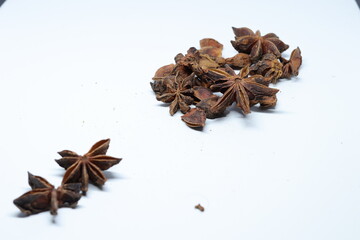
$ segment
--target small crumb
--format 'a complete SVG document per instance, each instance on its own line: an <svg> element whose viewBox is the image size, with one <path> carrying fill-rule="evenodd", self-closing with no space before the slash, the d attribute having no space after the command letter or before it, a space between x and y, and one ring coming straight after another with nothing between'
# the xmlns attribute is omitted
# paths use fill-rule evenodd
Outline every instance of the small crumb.
<svg viewBox="0 0 360 240"><path fill-rule="evenodd" d="M205 208L199 204L195 206L195 208L202 212L204 212Z"/></svg>

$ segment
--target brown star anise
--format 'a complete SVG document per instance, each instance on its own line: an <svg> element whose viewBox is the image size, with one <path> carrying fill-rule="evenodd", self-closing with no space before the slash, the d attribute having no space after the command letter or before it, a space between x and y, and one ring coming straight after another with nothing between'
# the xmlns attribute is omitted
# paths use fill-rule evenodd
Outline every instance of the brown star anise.
<svg viewBox="0 0 360 240"><path fill-rule="evenodd" d="M250 67L250 74L259 74L265 77L270 79L272 83L276 83L277 81L282 75L283 74L282 69L283 65L275 55L271 53L270 53L263 55L262 59L258 62Z"/></svg>
<svg viewBox="0 0 360 240"><path fill-rule="evenodd" d="M28 215L50 210L51 215L57 215L57 209L63 207L75 207L79 199L81 198L80 189L81 183L76 183L64 184L60 187L56 188L43 178L39 176L35 176L28 172L28 180L30 187L31 185L32 190L24 194L18 198L13 201L16 206L24 213Z"/></svg>
<svg viewBox="0 0 360 240"><path fill-rule="evenodd" d="M284 58L280 58L280 59L283 64L283 69L282 67L283 72L282 77L285 78L291 78L292 76L296 76L298 75L298 71L302 63L302 59L301 52L299 47L298 47L292 51L289 61Z"/></svg>
<svg viewBox="0 0 360 240"><path fill-rule="evenodd" d="M205 126L206 116L206 114L204 110L199 108L192 108L192 109L182 116L181 118L189 127L196 128L200 128Z"/></svg>
<svg viewBox="0 0 360 240"><path fill-rule="evenodd" d="M212 70L223 78L218 78L217 83L211 86L211 90L223 92L223 95L219 99L215 105L211 108L213 112L218 112L222 109L224 109L229 106L234 102L236 102L236 105L242 110L244 114L250 113L250 107L252 103L261 103L265 101L267 106L268 104L269 98L273 98L278 91L278 89L269 88L267 85L269 83L260 75L256 75L248 77L249 71L249 66L245 66L237 76L234 71L231 73L216 69Z"/></svg>
<svg viewBox="0 0 360 240"><path fill-rule="evenodd" d="M172 116L180 109L181 112L184 113L188 112L190 110L190 106L193 102L193 96L192 98L193 90L191 84L195 74L191 74L189 77L183 78L177 75L172 79L165 82L166 90L156 95L157 100L166 103L170 103L170 109L169 111Z"/></svg>
<svg viewBox="0 0 360 240"><path fill-rule="evenodd" d="M224 59L224 64L226 64L228 65L235 70L238 70L246 66L251 64L251 60L249 55L244 53L239 53L234 56L233 57Z"/></svg>
<svg viewBox="0 0 360 240"><path fill-rule="evenodd" d="M62 158L55 161L62 167L66 169L65 175L64 175L62 183L64 184L69 183L75 183L80 182L83 194L87 194L89 179L95 186L102 186L107 180L105 176L102 172L102 170L106 170L114 165L119 163L122 159L109 156L105 155L109 147L110 139L104 139L106 140L101 140L94 144L88 152L82 156L72 151L66 150L58 152Z"/></svg>
<svg viewBox="0 0 360 240"><path fill-rule="evenodd" d="M223 45L216 40L211 38L205 38L201 40L200 41L200 48L199 52L202 54L204 54L208 55L214 59L219 58L222 56Z"/></svg>
<svg viewBox="0 0 360 240"><path fill-rule="evenodd" d="M235 41L231 41L232 45L238 52L242 53L246 53L250 54L250 57L253 62L255 62L262 57L261 56L267 53L272 53L279 58L281 56L281 52L285 51L289 46L280 40L278 36L273 33L269 33L261 37L260 30L255 33L250 29L245 27L240 28L236 28L232 27L235 35Z"/></svg>

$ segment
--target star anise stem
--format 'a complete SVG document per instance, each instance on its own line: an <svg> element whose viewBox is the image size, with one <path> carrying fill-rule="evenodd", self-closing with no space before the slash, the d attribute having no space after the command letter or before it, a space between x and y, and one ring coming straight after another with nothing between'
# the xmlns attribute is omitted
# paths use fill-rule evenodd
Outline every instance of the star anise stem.
<svg viewBox="0 0 360 240"><path fill-rule="evenodd" d="M57 202L58 197L57 195L57 191L56 189L52 189L51 194L51 204L50 211L51 215L57 215L58 205L58 200Z"/></svg>

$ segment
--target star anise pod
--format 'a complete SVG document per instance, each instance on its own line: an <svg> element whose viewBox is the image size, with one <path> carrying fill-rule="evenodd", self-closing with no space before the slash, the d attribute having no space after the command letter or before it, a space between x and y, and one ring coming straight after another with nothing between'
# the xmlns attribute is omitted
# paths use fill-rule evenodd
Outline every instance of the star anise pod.
<svg viewBox="0 0 360 240"><path fill-rule="evenodd" d="M212 119L220 116L223 115L223 110L225 110L226 109L221 109L222 111L217 112L213 112L212 109L212 105L213 107L216 103L219 97L213 93L210 89L203 87L199 86L195 86L197 87L194 87L194 97L198 100L199 100L196 105L197 108L204 110L206 117Z"/></svg>
<svg viewBox="0 0 360 240"><path fill-rule="evenodd" d="M219 109L214 109L218 112L215 112L213 108L212 107L218 102L219 96L215 95L213 95L210 97L202 100L196 104L196 107L201 109L205 111L206 117L206 118L213 119L221 116L224 115L225 108Z"/></svg>
<svg viewBox="0 0 360 240"><path fill-rule="evenodd" d="M192 128L201 128L205 126L206 116L206 115L205 111L199 108L192 108L192 109L182 116L181 118L186 124L188 126Z"/></svg>
<svg viewBox="0 0 360 240"><path fill-rule="evenodd" d="M155 74L153 78L153 80L158 80L163 78L171 74L173 71L175 67L175 65L173 64L169 64L167 65L166 65L158 69Z"/></svg>
<svg viewBox="0 0 360 240"><path fill-rule="evenodd" d="M188 112L190 110L190 106L193 102L193 96L192 98L193 90L191 84L195 74L192 74L186 78L182 78L177 75L175 76L173 81L168 81L166 86L166 90L162 93L156 95L157 100L167 103L170 103L170 109L169 111L172 116L180 109L181 112L184 113Z"/></svg>
<svg viewBox="0 0 360 240"><path fill-rule="evenodd" d="M216 40L211 38L205 38L201 40L200 41L200 48L199 52L202 54L204 54L208 55L214 59L222 57L222 55L223 45Z"/></svg>
<svg viewBox="0 0 360 240"><path fill-rule="evenodd" d="M193 47L188 49L188 50L186 55L178 54L176 58L175 58L177 63L174 71L181 76L186 74L188 72L195 73L196 76L195 81L195 85L203 86L208 87L212 84L206 76L205 73L209 70L207 69L212 69L219 68L220 64L212 57L210 55L201 53L200 51Z"/></svg>
<svg viewBox="0 0 360 240"><path fill-rule="evenodd" d="M260 61L250 67L250 74L254 75L255 74L259 74L265 77L270 79L272 83L276 83L277 81L282 75L283 74L282 69L283 65L282 64L274 54L270 53L264 55Z"/></svg>
<svg viewBox="0 0 360 240"><path fill-rule="evenodd" d="M218 79L216 84L212 85L211 88L214 91L219 91L224 93L219 99L215 105L211 108L214 113L229 106L234 102L236 102L236 105L242 110L244 114L250 113L251 100L252 101L260 104L264 101L268 101L268 97L273 97L279 90L267 87L268 82L260 75L256 75L248 77L249 71L249 66L245 66L237 76L234 72L230 73L223 71L215 69L214 72L223 77Z"/></svg>
<svg viewBox="0 0 360 240"><path fill-rule="evenodd" d="M292 51L291 55L289 60L283 59L285 58L280 58L280 59L283 64L283 69L282 67L283 72L282 77L285 78L289 78L293 76L297 76L298 75L298 71L302 63L302 58L300 49L298 47Z"/></svg>
<svg viewBox="0 0 360 240"><path fill-rule="evenodd" d="M57 153L63 158L56 160L55 161L62 167L66 169L65 175L64 175L62 183L64 184L69 183L75 183L80 182L83 194L87 194L88 186L90 180L94 185L98 186L102 186L107 180L105 176L102 171L108 169L114 165L119 163L123 159L109 156L105 155L109 147L110 139L104 139L106 140L101 140L94 144L91 148L87 153L83 155L79 155L73 151L65 150Z"/></svg>
<svg viewBox="0 0 360 240"><path fill-rule="evenodd" d="M28 172L28 180L30 187L31 185L32 190L24 194L18 198L13 201L16 206L24 213L28 215L42 212L50 210L51 215L57 215L57 209L63 207L75 207L79 199L81 198L80 189L81 183L76 183L64 184L57 188L52 185L45 179L39 176L35 176Z"/></svg>
<svg viewBox="0 0 360 240"><path fill-rule="evenodd" d="M255 33L250 29L245 27L240 28L236 28L232 27L235 35L235 41L231 41L232 45L238 52L242 53L246 53L250 54L250 57L253 62L255 62L262 57L261 56L267 53L272 53L279 58L281 56L281 52L285 51L289 46L280 40L278 36L273 33L269 33L261 37L260 30Z"/></svg>
<svg viewBox="0 0 360 240"><path fill-rule="evenodd" d="M251 60L249 55L245 53L239 53L234 56L233 57L224 59L224 64L226 64L228 65L235 70L238 70L246 66L251 64Z"/></svg>

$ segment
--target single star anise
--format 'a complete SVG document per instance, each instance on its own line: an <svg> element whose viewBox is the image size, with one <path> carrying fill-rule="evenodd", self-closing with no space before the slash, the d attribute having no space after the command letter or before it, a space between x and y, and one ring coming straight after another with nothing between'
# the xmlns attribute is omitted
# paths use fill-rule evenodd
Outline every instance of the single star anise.
<svg viewBox="0 0 360 240"><path fill-rule="evenodd" d="M219 91L223 93L217 102L211 109L214 112L218 112L223 109L229 106L234 102L236 102L236 105L242 110L244 114L250 113L250 109L251 103L260 103L260 104L264 101L269 101L269 97L274 97L279 90L267 87L268 82L260 75L256 75L248 77L249 71L249 66L245 66L240 72L237 76L234 71L231 73L216 69L211 71L214 71L217 75L222 75L222 78L218 78L217 83L211 86L212 91Z"/></svg>
<svg viewBox="0 0 360 240"><path fill-rule="evenodd" d="M283 64L282 72L283 71L282 77L285 78L291 78L292 76L296 76L298 75L298 71L302 63L302 59L301 52L299 47L298 47L292 51L289 61L284 58L280 58L280 59Z"/></svg>
<svg viewBox="0 0 360 240"><path fill-rule="evenodd" d="M278 36L273 33L269 33L261 37L260 30L255 33L250 29L245 27L240 28L236 28L232 27L235 35L235 41L231 41L232 45L238 52L250 54L250 57L253 62L255 62L262 57L261 56L267 53L273 53L278 59L281 55L281 52L285 51L289 46L280 40Z"/></svg>
<svg viewBox="0 0 360 240"><path fill-rule="evenodd" d="M177 74L173 79L166 82L166 90L161 93L157 94L156 95L157 100L167 103L170 103L170 109L169 111L172 116L180 109L181 112L184 113L188 112L190 110L190 106L193 102L193 90L191 84L195 74L191 74L191 75L185 78L179 77Z"/></svg>
<svg viewBox="0 0 360 240"><path fill-rule="evenodd" d="M64 184L60 187L56 188L43 178L39 176L35 176L28 172L28 180L30 187L31 185L32 190L24 194L18 198L13 201L16 206L24 213L28 215L50 210L51 215L57 215L57 209L63 207L75 207L78 201L81 197L80 191L81 183L76 183Z"/></svg>
<svg viewBox="0 0 360 240"><path fill-rule="evenodd" d="M123 159L109 156L105 155L109 147L110 139L104 139L106 140L101 140L94 144L88 152L82 156L72 151L66 150L59 152L62 158L55 161L62 167L66 169L63 179L62 184L71 183L75 183L80 182L83 194L87 194L89 179L95 186L102 186L107 180L105 176L102 171L108 169L114 165L119 163Z"/></svg>

